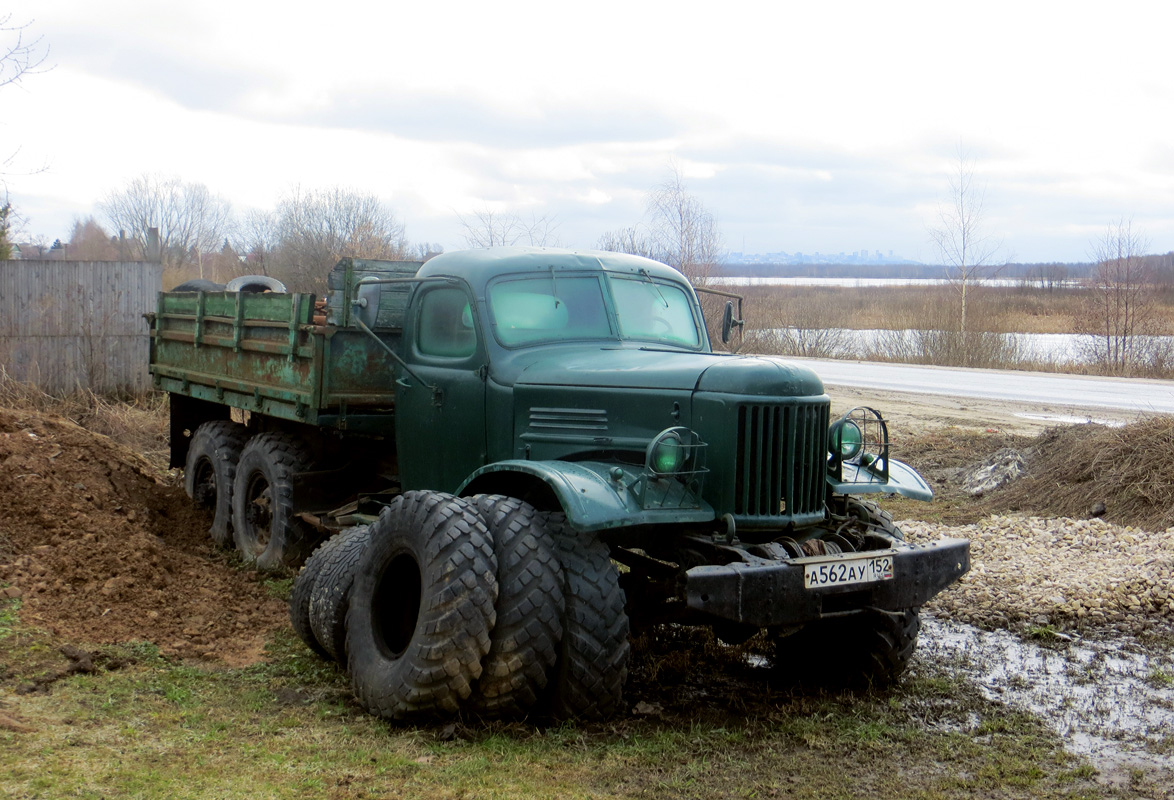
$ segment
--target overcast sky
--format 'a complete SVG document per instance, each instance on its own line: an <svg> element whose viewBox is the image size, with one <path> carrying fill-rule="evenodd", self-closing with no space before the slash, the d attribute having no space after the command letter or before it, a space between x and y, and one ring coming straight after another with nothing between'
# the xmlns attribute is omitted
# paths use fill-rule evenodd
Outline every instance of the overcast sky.
<svg viewBox="0 0 1174 800"><path fill-rule="evenodd" d="M408 239L462 246L458 216L484 208L556 217L562 245L592 247L602 232L640 221L646 194L676 165L717 220L728 251L829 253L880 250L923 261L937 260L928 236L962 145L986 187L985 226L1004 242L1003 256L1016 261L1081 261L1110 222L1131 217L1157 252L1174 251L1174 4L1167 2L739 2L516 2L304 2L89 0L15 0L12 19L51 46L53 69L0 90L0 159L19 149L3 180L31 235L60 238L106 194L147 172L203 183L239 210L270 207L293 187L343 186L377 194L405 221Z"/></svg>

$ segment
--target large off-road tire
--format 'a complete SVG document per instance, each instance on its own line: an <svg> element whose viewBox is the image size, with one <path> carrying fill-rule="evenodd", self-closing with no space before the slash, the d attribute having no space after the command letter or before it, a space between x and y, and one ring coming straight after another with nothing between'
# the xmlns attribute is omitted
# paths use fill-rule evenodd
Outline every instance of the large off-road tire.
<svg viewBox="0 0 1174 800"><path fill-rule="evenodd" d="M608 546L595 535L578 533L566 525L562 514L550 514L547 521L553 532L563 572L565 608L559 658L549 684L547 698L549 713L556 718L604 719L620 709L630 653L628 617L625 612L625 595L619 584L617 569L610 559Z"/></svg>
<svg viewBox="0 0 1174 800"><path fill-rule="evenodd" d="M274 570L283 566L296 567L302 564L322 537L308 525L293 515L293 478L299 472L311 469L311 456L303 443L296 437L281 433L261 433L250 439L241 452L233 489L233 536L237 547L246 563L254 563L259 569Z"/></svg>
<svg viewBox="0 0 1174 800"><path fill-rule="evenodd" d="M907 668L915 650L921 622L918 609L888 612L870 609L850 616L825 620L810 624L795 634L777 639L775 645L775 665L782 674L800 681L839 685L885 687L895 683Z"/></svg>
<svg viewBox="0 0 1174 800"><path fill-rule="evenodd" d="M353 584L358 567L370 540L369 526L359 526L336 535L329 541L333 546L324 556L324 560L311 592L308 610L309 622L313 635L328 656L336 661L345 669L347 665L346 648L346 616Z"/></svg>
<svg viewBox="0 0 1174 800"><path fill-rule="evenodd" d="M329 659L334 657L320 643L313 630L310 617L310 605L313 591L326 563L330 561L342 543L340 536L333 536L314 551L306 561L295 579L289 602L289 611L292 626L299 637L309 648L322 657Z"/></svg>
<svg viewBox="0 0 1174 800"><path fill-rule="evenodd" d="M476 495L471 500L492 536L497 562L498 598L496 606L496 622L491 635L491 648L482 663L482 673L470 701L472 709L487 715L523 714L535 706L548 682L548 674L557 663L564 611L563 576L553 539L546 525L546 518L524 501L497 495Z"/></svg>
<svg viewBox="0 0 1174 800"><path fill-rule="evenodd" d="M458 711L481 674L481 661L490 648L490 634L495 622L494 604L498 596L497 565L490 534L474 508L466 501L438 493L413 491L396 498L370 527L370 541L354 581L348 610L346 648L354 692L359 703L372 713L385 718L402 719Z"/></svg>
<svg viewBox="0 0 1174 800"><path fill-rule="evenodd" d="M904 534L895 523L891 514L881 508L876 503L855 497L847 498L846 508L849 515L855 516L867 525L874 527L880 531L898 540L904 541Z"/></svg>
<svg viewBox="0 0 1174 800"><path fill-rule="evenodd" d="M213 520L209 530L211 537L218 545L227 547L232 544L232 496L234 480L240 455L248 437L244 427L229 420L217 420L204 423L197 428L190 440L184 474L185 493L199 506L209 508L213 511Z"/></svg>

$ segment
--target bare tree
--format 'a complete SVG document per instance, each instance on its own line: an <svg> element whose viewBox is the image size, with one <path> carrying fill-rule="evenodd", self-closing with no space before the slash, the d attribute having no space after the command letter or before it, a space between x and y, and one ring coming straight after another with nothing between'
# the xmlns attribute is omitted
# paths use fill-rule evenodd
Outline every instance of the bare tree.
<svg viewBox="0 0 1174 800"><path fill-rule="evenodd" d="M720 261L722 238L712 214L696 196L689 192L679 168L672 164L669 177L647 195L645 220L633 226L606 232L597 241L598 249L635 254L665 262L678 269L695 284L703 287Z"/></svg>
<svg viewBox="0 0 1174 800"><path fill-rule="evenodd" d="M720 262L722 238L712 214L696 196L689 192L680 169L672 163L667 179L647 194L645 220L632 226L603 233L597 243L599 249L640 255L664 262L674 267L690 280L693 285L703 287L708 283L714 269ZM700 294L699 299L710 333L710 338L716 347L719 340L715 329L724 300L710 294Z"/></svg>
<svg viewBox="0 0 1174 800"><path fill-rule="evenodd" d="M268 275L279 240L276 215L272 213L250 208L236 226L235 249L243 254L248 273Z"/></svg>
<svg viewBox="0 0 1174 800"><path fill-rule="evenodd" d="M408 254L411 259L417 261L425 262L438 255L444 253L444 249L443 245L433 242L421 242L413 245L409 250Z"/></svg>
<svg viewBox="0 0 1174 800"><path fill-rule="evenodd" d="M0 260L6 260L12 258L12 248L11 235L13 219L15 215L11 204L6 198L3 203L0 203Z"/></svg>
<svg viewBox="0 0 1174 800"><path fill-rule="evenodd" d="M31 23L17 24L13 22L12 14L0 15L0 87L20 82L25 76L45 71L49 48L40 36L30 38L27 33Z"/></svg>
<svg viewBox="0 0 1174 800"><path fill-rule="evenodd" d="M31 37L27 33L32 23L16 24L13 20L12 14L2 14L0 18L0 88L19 83L27 76L46 71L50 68L47 64L49 48L41 36ZM15 162L19 151L19 147L0 158L0 178L4 175L9 167ZM0 208L7 207L11 215L13 209L6 199ZM41 171L44 167L30 170L35 173Z"/></svg>
<svg viewBox="0 0 1174 800"><path fill-rule="evenodd" d="M985 190L976 180L974 162L960 148L954 172L949 177L949 191L938 207L938 226L929 228L929 234L946 269L947 276L959 296L960 308L958 318L957 330L964 341L968 334L968 295L994 265L1001 243L988 235L984 228L984 212Z"/></svg>
<svg viewBox="0 0 1174 800"><path fill-rule="evenodd" d="M532 215L528 220L515 213L501 212L485 207L470 216L457 215L465 233L465 242L468 247L483 248L524 244L537 247L558 246L559 242L555 234L558 224L554 218L546 215Z"/></svg>
<svg viewBox="0 0 1174 800"><path fill-rule="evenodd" d="M712 214L696 196L689 192L680 169L674 164L667 179L650 193L648 200L648 231L655 248L669 264L677 268L696 285L705 285L720 260L722 244L722 238Z"/></svg>
<svg viewBox="0 0 1174 800"><path fill-rule="evenodd" d="M119 231L132 248L130 256L145 259L147 255L149 229L158 228L164 268L175 268L194 263L198 265L203 278L203 255L218 248L232 227L231 208L227 202L211 193L203 184L181 182L178 178L145 175L131 181L123 190L109 193L99 208L113 230Z"/></svg>
<svg viewBox="0 0 1174 800"><path fill-rule="evenodd" d="M117 240L112 238L92 216L83 220L75 219L73 229L68 243L65 248L66 257L72 260L89 261L118 261L121 256Z"/></svg>
<svg viewBox="0 0 1174 800"><path fill-rule="evenodd" d="M328 271L342 256L399 260L407 259L410 255L403 224L388 207L373 195L336 187L331 189L306 191L295 189L279 202L273 217L273 231L275 238L270 257L271 274L282 279L292 289L321 291Z"/></svg>
<svg viewBox="0 0 1174 800"><path fill-rule="evenodd" d="M1088 281L1087 313L1080 325L1082 332L1092 334L1094 360L1115 373L1126 373L1138 366L1148 356L1145 336L1154 320L1153 272L1144 255L1149 243L1142 233L1134 228L1131 220L1121 220L1108 227L1102 237L1093 244L1094 270Z"/></svg>
<svg viewBox="0 0 1174 800"><path fill-rule="evenodd" d="M634 225L629 227L606 232L599 238L596 245L598 249L607 251L628 253L662 261L666 259L666 255L658 251L657 245L641 225Z"/></svg>

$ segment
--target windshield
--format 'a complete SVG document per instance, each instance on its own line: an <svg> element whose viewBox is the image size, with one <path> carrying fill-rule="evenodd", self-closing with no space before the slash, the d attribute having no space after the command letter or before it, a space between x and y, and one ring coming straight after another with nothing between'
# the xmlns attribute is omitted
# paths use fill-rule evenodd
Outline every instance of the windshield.
<svg viewBox="0 0 1174 800"><path fill-rule="evenodd" d="M553 272L545 275L499 281L489 287L488 298L495 333L501 344L508 347L559 341L622 338L697 349L701 341L689 296L680 286L665 282L655 282L649 277L629 277L608 276L608 284L614 305L615 319L610 316L602 282L595 276L561 276Z"/></svg>
<svg viewBox="0 0 1174 800"><path fill-rule="evenodd" d="M611 277L610 282L622 337L659 342L694 348L700 346L700 337L688 295L677 285L653 282L650 278L627 278Z"/></svg>
<svg viewBox="0 0 1174 800"><path fill-rule="evenodd" d="M498 339L505 346L574 339L615 338L609 323L601 286L596 277L559 277L552 273L542 277L503 281L493 284L489 291L489 300Z"/></svg>

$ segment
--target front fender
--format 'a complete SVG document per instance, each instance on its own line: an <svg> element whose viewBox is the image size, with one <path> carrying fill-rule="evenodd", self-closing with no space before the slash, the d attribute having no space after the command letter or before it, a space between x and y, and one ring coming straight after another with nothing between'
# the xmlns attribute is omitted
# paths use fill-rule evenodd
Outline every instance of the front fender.
<svg viewBox="0 0 1174 800"><path fill-rule="evenodd" d="M632 487L640 477L639 471L613 463L586 461L582 462L507 460L484 466L473 473L456 492L460 495L476 494L480 485L490 483L490 476L499 478L510 473L536 478L546 484L556 496L571 526L580 531L596 531L629 526L661 524L693 524L711 522L717 517L712 507L699 498L693 497L688 507L665 507L647 508ZM624 474L617 479L612 474L618 466Z"/></svg>
<svg viewBox="0 0 1174 800"><path fill-rule="evenodd" d="M843 464L841 468L843 480L838 482L832 474L827 475L828 485L834 493L856 495L877 493L896 494L917 500L928 501L933 498L933 490L920 474L909 465L894 459L889 459L888 468L888 481L884 480L880 472L866 465Z"/></svg>

